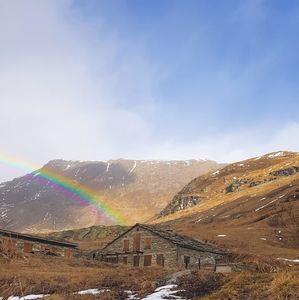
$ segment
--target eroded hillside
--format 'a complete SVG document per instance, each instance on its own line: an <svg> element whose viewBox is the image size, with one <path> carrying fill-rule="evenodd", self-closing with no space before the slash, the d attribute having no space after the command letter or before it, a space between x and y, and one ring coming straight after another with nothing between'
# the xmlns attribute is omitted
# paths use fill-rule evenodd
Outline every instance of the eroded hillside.
<svg viewBox="0 0 299 300"><path fill-rule="evenodd" d="M299 154L288 152L276 152L229 165L216 171L200 176L193 180L179 192L162 212L160 216L155 222L170 226L180 232L213 241L229 248L272 255L278 258L298 258L299 234Z"/></svg>

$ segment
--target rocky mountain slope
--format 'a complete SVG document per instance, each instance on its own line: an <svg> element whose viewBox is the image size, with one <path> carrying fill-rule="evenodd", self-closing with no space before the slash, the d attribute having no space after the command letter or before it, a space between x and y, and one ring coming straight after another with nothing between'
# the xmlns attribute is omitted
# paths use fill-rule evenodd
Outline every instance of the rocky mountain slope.
<svg viewBox="0 0 299 300"><path fill-rule="evenodd" d="M76 187L88 187L95 191L105 203L114 207L131 223L137 222L143 222L157 214L182 187L193 178L201 174L217 169L220 165L213 161L201 160L175 161L149 161L125 160L121 159L104 162L85 162L58 160L51 161L41 169L11 181L0 184L0 227L20 231L37 232L87 227L97 224L107 224L108 220L93 209L87 204L80 204L67 194L56 187L54 183L39 176L41 170L50 170L66 178Z"/></svg>
<svg viewBox="0 0 299 300"><path fill-rule="evenodd" d="M281 151L235 163L226 166L216 171L197 177L184 187L161 212L159 218L155 221L171 227L180 232L216 242L226 247L254 253L264 253L278 258L299 259L298 253L299 243L299 153L285 152Z"/></svg>

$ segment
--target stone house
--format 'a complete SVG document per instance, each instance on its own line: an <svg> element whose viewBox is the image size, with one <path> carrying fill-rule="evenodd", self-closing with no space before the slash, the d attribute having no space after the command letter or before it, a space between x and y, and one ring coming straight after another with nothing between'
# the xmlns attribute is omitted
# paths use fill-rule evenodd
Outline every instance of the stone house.
<svg viewBox="0 0 299 300"><path fill-rule="evenodd" d="M124 264L137 267L160 266L168 268L191 269L210 268L214 270L217 263L224 260L226 256L225 252L208 243L198 240L166 230L162 230L155 226L140 224L136 224L124 233L105 246L102 250L92 252L91 256L95 259L99 259L109 263Z"/></svg>
<svg viewBox="0 0 299 300"><path fill-rule="evenodd" d="M64 241L55 240L32 235L19 233L11 231L5 230L0 229L0 249L6 252L13 252L34 253L38 253L38 252L46 254L63 256L67 258L72 257L77 248L77 244L72 243Z"/></svg>

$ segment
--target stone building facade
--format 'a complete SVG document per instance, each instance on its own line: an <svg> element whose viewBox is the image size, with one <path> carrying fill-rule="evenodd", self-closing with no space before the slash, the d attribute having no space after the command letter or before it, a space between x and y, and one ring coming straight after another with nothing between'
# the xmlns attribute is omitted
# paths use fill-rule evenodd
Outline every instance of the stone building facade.
<svg viewBox="0 0 299 300"><path fill-rule="evenodd" d="M0 248L5 252L10 253L14 252L31 253L42 253L52 255L56 255L63 256L69 258L73 256L77 248L77 244L72 243L68 242L51 239L44 238L37 236L27 234L23 234L15 232L4 230L0 230Z"/></svg>
<svg viewBox="0 0 299 300"><path fill-rule="evenodd" d="M208 268L215 269L217 262L225 258L225 252L217 248L213 245L185 236L177 234L171 231L161 230L154 226L140 224L136 224L130 229L111 242L102 250L92 252L91 254L94 259L99 259L111 263L124 264L137 267L160 266L167 268L191 269Z"/></svg>

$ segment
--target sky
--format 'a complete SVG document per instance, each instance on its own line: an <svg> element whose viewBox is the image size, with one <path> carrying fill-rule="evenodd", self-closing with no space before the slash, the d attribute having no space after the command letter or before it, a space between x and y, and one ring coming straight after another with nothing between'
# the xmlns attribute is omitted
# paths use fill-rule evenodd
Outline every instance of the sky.
<svg viewBox="0 0 299 300"><path fill-rule="evenodd" d="M250 0L246 1L160 0L117 1L111 0L0 0L0 154L8 154L39 166L52 159L81 160L106 160L119 158L138 159L183 159L204 158L224 162L232 162L279 150L299 151L299 83L299 42L298 38L299 18L299 1L267 1ZM0 182L23 174L24 170L0 162Z"/></svg>

